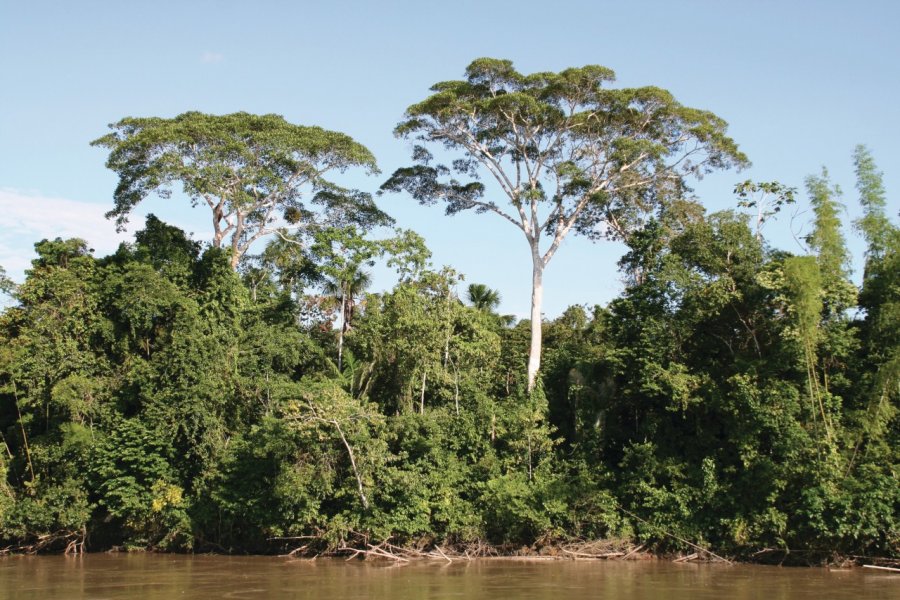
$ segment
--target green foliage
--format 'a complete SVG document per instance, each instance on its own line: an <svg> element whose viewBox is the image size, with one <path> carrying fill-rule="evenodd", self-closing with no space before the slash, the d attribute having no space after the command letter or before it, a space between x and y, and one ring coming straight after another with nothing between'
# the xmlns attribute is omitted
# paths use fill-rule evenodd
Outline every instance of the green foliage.
<svg viewBox="0 0 900 600"><path fill-rule="evenodd" d="M836 198L842 193L837 186L830 187L827 170L823 169L822 176L809 176L806 181L807 189L815 216L813 229L806 239L811 249L816 252L820 269L822 273L825 304L829 315L837 317L854 302L856 291L848 281L850 260L841 228L841 224L838 214L842 207Z"/></svg>
<svg viewBox="0 0 900 600"><path fill-rule="evenodd" d="M465 80L441 82L431 87L432 96L407 108L404 119L395 129L396 136L414 139L413 166L397 169L381 187L381 192L405 191L421 204L443 203L447 216L471 209L478 213L494 213L522 231L528 243L532 265L532 327L528 369L528 392L534 391L542 353L540 321L543 272L570 231L593 239L627 239L652 212L680 203L687 190L687 178L720 169L748 164L748 160L726 133L727 123L710 112L682 106L669 92L655 87L612 89L605 86L616 78L612 70L596 65L527 75L516 71L511 61L481 57L467 66ZM453 159L448 165L436 163L430 148L439 148ZM542 235L551 240L542 246Z"/></svg>
<svg viewBox="0 0 900 600"><path fill-rule="evenodd" d="M173 120L124 120L103 140L122 179L115 212L122 219L145 194L178 180L196 202L209 197L231 211L252 208L254 190L287 211L286 219L300 225L311 214L284 178L299 172L327 205L333 221L278 236L259 257L246 256L235 272L235 248L201 245L155 217L111 256L95 258L84 240L42 240L25 281L13 290L14 304L0 313L0 545L25 551L110 548L279 553L303 545L313 552L386 539L410 545L489 543L511 550L569 539L625 536L666 552L702 545L721 553L819 558L843 554L899 556L900 547L900 233L885 215L886 192L866 150L854 154L865 217L857 224L869 243L861 291L851 284L836 191L824 175L807 180L815 217L808 257L774 250L760 235L764 222L794 198L782 184L745 182L737 188L742 208L756 209L756 218L729 211L706 215L696 202L680 197L686 175L743 160L716 116L681 106L660 89L608 90L612 72L599 66L522 76L506 61L483 59L471 64L465 81L437 84L432 97L411 108L399 131L465 151L453 169L467 181L476 175L480 149L440 136L469 110L481 141L509 161L524 161L507 139L524 120L575 142L594 140L619 172L597 191L580 161L539 145L561 186L510 187L512 204L585 202L571 228L609 225L629 246L621 263L627 289L606 307L572 306L554 320L514 323L494 314L500 295L485 285L468 285L468 304L458 297L462 276L449 268L433 271L423 239L408 230L378 241L366 235L366 198L338 189L309 170L319 159L374 166L368 153L343 135L288 125L276 117L183 115ZM415 194L449 201L451 210L483 209L480 181L454 182L418 148ZM399 284L381 294L364 294L365 270L381 257L399 272ZM705 161L671 170L672 134L702 144ZM543 338L545 356L539 379L529 380L525 354L535 332ZM218 197L236 168L248 186ZM249 223L262 232L270 218L257 206ZM629 134L646 121L646 136Z"/></svg>
<svg viewBox="0 0 900 600"><path fill-rule="evenodd" d="M479 311L465 307L457 298L454 288L458 277L449 270L439 273L425 272L418 281L399 284L394 291L379 298L370 298L364 318L359 322L350 342L358 357L370 364L371 374L361 388L386 411L413 410L424 412L425 405L434 406L453 405L459 413L462 399L475 390L491 384L491 366L496 357L499 341L488 316Z"/></svg>
<svg viewBox="0 0 900 600"><path fill-rule="evenodd" d="M83 538L86 525L90 518L93 508L82 486L70 479L57 484L46 485L34 493L15 498L7 496L4 501L4 510L0 517L1 539L8 543L31 544L47 538L65 540L72 538ZM48 546L41 545L42 549L61 551L65 549L65 544L61 545L52 544Z"/></svg>
<svg viewBox="0 0 900 600"><path fill-rule="evenodd" d="M4 268L0 265L0 293L8 295L12 295L16 288L16 286L12 279L8 277Z"/></svg>
<svg viewBox="0 0 900 600"><path fill-rule="evenodd" d="M680 232L665 229L653 220L637 239L625 269L639 264L641 274L605 314L570 311L550 327L547 376L551 413L576 453L609 469L607 484L634 533L663 547L679 547L677 537L737 552L766 547L798 549L825 554L854 548L895 554L897 521L895 453L875 440L889 438L895 419L890 400L873 398L865 403L868 429L852 434L860 425L848 421L847 403L860 391L849 385L858 344L845 316L824 310L829 298L822 258L768 254L741 217L723 213L688 223ZM832 290L848 285L843 270L832 270ZM665 249L654 256L647 253L653 247ZM865 488L871 496L857 495Z"/></svg>
<svg viewBox="0 0 900 600"><path fill-rule="evenodd" d="M882 179L882 173L878 171L874 159L868 149L864 145L859 145L855 148L853 156L857 181L856 186L859 193L859 201L865 215L855 222L855 226L863 235L868 245L867 256L878 259L887 251L894 228L885 214L886 200L886 194Z"/></svg>
<svg viewBox="0 0 900 600"><path fill-rule="evenodd" d="M493 312L499 305L501 301L501 297L498 291L491 289L483 284L469 284L467 291L467 298L473 307L486 312Z"/></svg>
<svg viewBox="0 0 900 600"><path fill-rule="evenodd" d="M327 455L314 445L310 446L301 443L300 437L284 419L267 416L245 433L235 438L223 456L210 491L212 506L199 512L204 524L219 535L220 543L244 545L264 550L266 538L305 533L310 526L321 524L323 503L334 493L336 475Z"/></svg>
<svg viewBox="0 0 900 600"><path fill-rule="evenodd" d="M313 205L321 205L335 223L383 224L389 219L374 206L369 195L342 188L324 177L327 171L341 171L354 166L363 167L369 174L377 172L374 157L367 149L344 134L313 127L290 124L280 115L255 115L242 112L219 116L190 111L172 119L127 117L109 126L113 131L91 143L110 150L107 166L120 178L115 193L115 208L106 215L123 228L132 209L154 191L164 198L171 197L171 184L179 183L193 205L206 204L212 212L214 231L212 246L229 248L231 265L234 269L255 240L276 230L276 217L280 216L293 225L308 226L314 219ZM314 193L312 204L302 201L303 190Z"/></svg>
<svg viewBox="0 0 900 600"><path fill-rule="evenodd" d="M102 441L97 445L92 457L89 476L98 499L98 506L122 528L126 545L138 547L181 548L190 548L193 540L191 524L183 488L179 486L167 455L172 450L165 437L148 429L139 419L124 419L117 422Z"/></svg>
<svg viewBox="0 0 900 600"><path fill-rule="evenodd" d="M796 188L788 187L778 182L755 182L747 180L736 185L734 191L739 199L738 206L750 209L756 209L755 222L755 233L758 240L762 238L762 229L766 221L779 213L784 206L795 203Z"/></svg>
<svg viewBox="0 0 900 600"><path fill-rule="evenodd" d="M804 343L815 346L817 339L817 331L822 315L823 306L822 295L822 279L820 269L815 257L809 256L791 257L784 260L783 267L784 288L788 303L787 310L795 320L798 336Z"/></svg>

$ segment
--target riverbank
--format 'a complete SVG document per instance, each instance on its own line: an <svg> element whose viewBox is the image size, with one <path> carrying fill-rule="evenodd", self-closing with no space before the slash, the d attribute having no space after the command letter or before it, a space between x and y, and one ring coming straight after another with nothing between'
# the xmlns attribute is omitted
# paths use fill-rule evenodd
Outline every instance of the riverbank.
<svg viewBox="0 0 900 600"><path fill-rule="evenodd" d="M468 600L483 600L505 597L527 600L586 600L601 597L605 600L701 600L727 598L777 598L788 600L895 599L898 579L893 574L864 569L786 569L762 565L688 564L657 560L619 560L591 561L514 557L473 559L469 561L424 561L345 560L325 557L314 560L252 556L180 555L147 553L89 554L78 556L23 556L0 559L0 600L71 599L87 598L159 600L173 598L314 598L318 600L349 599L434 600L464 597Z"/></svg>
<svg viewBox="0 0 900 600"><path fill-rule="evenodd" d="M84 541L72 542L53 551L37 546L0 548L0 557L18 555L55 555L76 556L110 554L143 554L167 556L244 556L277 557L309 561L320 559L404 564L435 561L449 564L479 560L547 561L652 561L677 564L689 563L734 565L745 564L841 568L870 567L900 572L900 557L887 557L848 555L833 552L768 548L736 554L720 554L711 549L683 540L690 550L678 551L661 550L659 545L621 538L590 540L562 540L545 538L531 545L493 544L480 540L463 543L437 543L428 538L397 545L389 540L373 540L361 534L350 540L329 546L321 537L309 536L270 539L273 544L270 552L250 552L207 545L198 552L173 552L154 549L115 546L105 549L89 549Z"/></svg>

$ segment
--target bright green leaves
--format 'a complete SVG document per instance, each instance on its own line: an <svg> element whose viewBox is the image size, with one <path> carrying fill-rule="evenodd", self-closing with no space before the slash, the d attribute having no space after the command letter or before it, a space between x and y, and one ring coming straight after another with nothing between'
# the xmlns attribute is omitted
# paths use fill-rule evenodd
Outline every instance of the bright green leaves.
<svg viewBox="0 0 900 600"><path fill-rule="evenodd" d="M471 63L463 80L436 84L430 97L410 107L396 133L416 140L411 166L396 170L381 190L407 192L424 204L444 203L448 212L494 212L521 229L530 243L535 291L542 291L542 272L567 234L621 238L631 250L622 261L629 287L609 308L572 307L556 320L541 322L539 300L531 323L496 315L500 295L486 285L470 285L467 306L457 295L462 277L450 269L430 271L430 253L420 235L398 229L388 240L369 237L369 228L391 222L364 192L344 188L330 177L350 167L375 172L372 154L344 134L290 124L276 115L186 113L172 119L123 119L94 144L109 149L109 166L120 176L112 215L121 224L145 196L183 191L190 202L209 206L215 225L210 249L151 215L144 230L110 257L95 259L84 240L44 240L12 307L0 314L0 544L34 544L32 550L59 549L89 539L95 546L267 552L312 535L311 550L342 547L352 540L391 539L401 544L481 541L522 544L564 536L637 535L663 549L670 534L746 554L769 548L896 554L900 357L900 237L885 213L886 191L870 154L858 147L854 160L864 216L857 224L870 246L858 314L835 190L824 175L807 180L815 217L808 257L773 251L761 238L762 225L794 200L795 190L775 182L742 182L734 189L745 215L725 212L708 215L686 195L689 177L747 162L716 114L681 105L668 91L654 87L611 89L614 72L599 65L522 75L509 61L484 58ZM367 268L384 258L402 280L392 291L364 296ZM544 366L525 359L530 335L548 347ZM247 255L253 241L269 233L277 235L259 257ZM11 291L0 268L0 291Z"/></svg>
<svg viewBox="0 0 900 600"><path fill-rule="evenodd" d="M382 246L389 256L386 265L395 269L401 281L410 281L420 276L429 264L431 253L427 247L423 238L412 230L397 229L395 236L382 242Z"/></svg>
<svg viewBox="0 0 900 600"><path fill-rule="evenodd" d="M865 271L858 304L865 310L865 318L859 323L861 378L854 382L853 409L849 416L854 426L854 453L850 464L861 471L859 485L868 485L863 475L868 471L882 474L885 465L896 465L900 460L897 450L900 446L900 230L888 220L883 211L884 192L880 177L867 151L858 146L855 156L860 197L865 216L856 224L868 242ZM886 497L881 489L870 489L866 497L874 502L863 502L868 513L876 517L875 500ZM897 485L887 484L887 489L896 489ZM895 549L899 544L894 540Z"/></svg>
<svg viewBox="0 0 900 600"><path fill-rule="evenodd" d="M855 302L856 290L848 280L850 271L850 261L841 227L839 212L843 207L837 199L840 194L840 188L830 185L827 172L824 168L821 176L809 176L806 180L807 189L815 216L813 229L806 239L811 249L815 251L823 279L823 288L825 295L826 309L831 317L837 317Z"/></svg>
<svg viewBox="0 0 900 600"><path fill-rule="evenodd" d="M383 252L378 242L367 238L356 228L351 226L343 228L328 228L317 231L314 235L314 244L311 249L314 256L320 260L322 273L334 279L340 279L358 272L364 266L373 266L376 258Z"/></svg>
<svg viewBox="0 0 900 600"><path fill-rule="evenodd" d="M51 391L51 402L59 408L66 412L69 419L82 425L89 424L100 414L101 405L106 399L107 391L102 380L87 377L80 373L73 373L55 384Z"/></svg>
<svg viewBox="0 0 900 600"><path fill-rule="evenodd" d="M783 267L784 286L788 301L788 311L793 317L801 339L805 339L814 346L817 344L817 331L822 315L823 304L822 297L822 278L820 269L815 257L809 256L789 257L784 260Z"/></svg>
<svg viewBox="0 0 900 600"><path fill-rule="evenodd" d="M456 296L454 288L458 280L451 271L438 273L424 272L418 280L401 283L392 293L370 298L364 318L360 320L351 343L357 357L373 363L370 384L374 399L388 410L415 410L419 412L430 406L453 406L456 413L465 410L464 401L467 394L491 385L490 374L499 349L499 341L488 316L463 306Z"/></svg>
<svg viewBox="0 0 900 600"><path fill-rule="evenodd" d="M349 470L356 483L356 491L362 510L370 510L370 498L374 475L386 459L386 448L379 430L383 423L383 416L371 405L346 393L336 382L325 380L305 380L301 382L299 398L287 404L285 417L297 426L303 435L312 436L319 443L329 443L340 449L349 465Z"/></svg>
<svg viewBox="0 0 900 600"><path fill-rule="evenodd" d="M891 233L894 228L885 214L886 200L886 194L882 179L882 173L878 171L875 162L868 149L864 145L859 145L855 148L853 156L860 202L865 215L855 223L858 230L862 233L868 244L867 255L877 258L885 252L890 242Z"/></svg>

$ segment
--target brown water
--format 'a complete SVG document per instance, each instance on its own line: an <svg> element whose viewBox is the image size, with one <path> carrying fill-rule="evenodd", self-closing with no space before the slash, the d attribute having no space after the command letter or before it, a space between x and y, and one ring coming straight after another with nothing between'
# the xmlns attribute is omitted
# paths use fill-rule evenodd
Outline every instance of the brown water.
<svg viewBox="0 0 900 600"><path fill-rule="evenodd" d="M647 600L744 599L787 600L900 599L900 575L861 569L846 570L681 564L651 561L629 562L602 562L479 560L468 563L421 562L400 566L391 564L335 560L304 561L270 557L178 556L145 554L97 555L78 557L9 557L0 559L0 599L78 599L267 598L434 600L438 599Z"/></svg>

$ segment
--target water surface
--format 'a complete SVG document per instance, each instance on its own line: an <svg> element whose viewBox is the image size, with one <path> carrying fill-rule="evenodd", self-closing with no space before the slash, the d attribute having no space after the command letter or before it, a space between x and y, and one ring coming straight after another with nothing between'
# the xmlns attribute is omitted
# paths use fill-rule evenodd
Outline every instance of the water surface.
<svg viewBox="0 0 900 600"><path fill-rule="evenodd" d="M0 559L0 599L20 600L66 598L167 600L172 598L359 599L426 600L449 599L484 600L520 599L553 600L686 600L709 599L823 600L900 598L900 575L862 569L842 570L701 564L674 564L662 561L606 562L482 560L449 564L433 561L403 565L330 559L307 561L270 557L189 556L142 554L94 555L78 557L52 556L14 556Z"/></svg>

